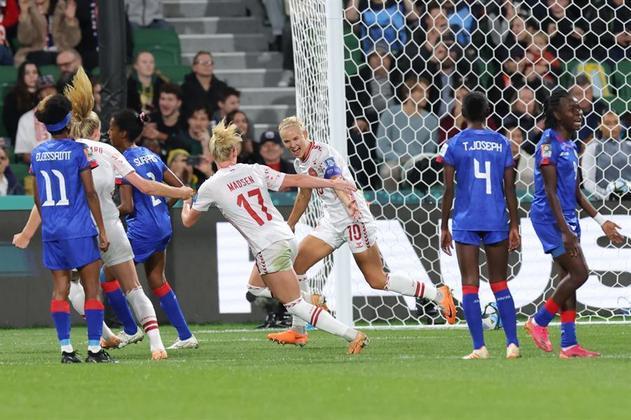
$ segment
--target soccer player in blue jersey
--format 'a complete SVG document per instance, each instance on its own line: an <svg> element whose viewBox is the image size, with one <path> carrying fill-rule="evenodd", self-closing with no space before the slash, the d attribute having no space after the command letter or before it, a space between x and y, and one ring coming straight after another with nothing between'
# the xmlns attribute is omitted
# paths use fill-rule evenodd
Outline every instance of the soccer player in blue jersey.
<svg viewBox="0 0 631 420"><path fill-rule="evenodd" d="M472 92L463 99L462 113L469 127L448 141L441 151L441 159L444 163L444 191L442 203L441 247L444 252L451 256L452 238L448 225L454 194L454 177L456 181L455 202L452 226L458 262L462 278L463 295L462 304L467 323L473 342L473 351L463 359L486 359L490 355L485 345L479 298L479 248L482 243L486 253L490 286L495 296L500 317L506 336L506 358L511 359L520 357L519 344L516 332L516 313L513 299L507 285L508 251L518 249L520 242L516 196L514 186L513 160L509 141L502 135L483 127L490 113L490 106L485 96L478 92Z"/></svg>
<svg viewBox="0 0 631 420"><path fill-rule="evenodd" d="M615 243L621 243L623 238L618 231L620 227L601 216L581 192L578 177L579 160L577 146L572 140L582 123L582 112L577 100L564 90L558 89L553 92L547 102L545 117L546 129L536 147L535 158L535 192L530 212L530 219L546 253L550 254L559 268L560 281L552 295L538 311L525 325L527 331L539 348L547 352L552 352L552 345L549 339L547 326L559 310L561 314L561 346L560 357L565 359L576 357L598 357L599 353L586 350L578 344L575 329L576 307L576 290L588 280L589 270L580 245L580 228L577 211L577 204L598 223L608 238Z"/></svg>
<svg viewBox="0 0 631 420"><path fill-rule="evenodd" d="M103 321L103 304L98 300L99 286L99 248L105 252L109 245L103 222L98 196L94 186L91 171L95 162L88 159L88 154L84 145L69 137L69 127L71 120L71 102L62 95L53 95L40 102L35 114L36 118L43 123L53 138L41 144L31 152L31 170L35 177L34 199L42 220L43 260L45 266L51 270L53 277L53 294L51 304L51 311L61 348L61 363L80 363L79 359L71 343L70 336L71 329L68 296L72 269L78 269L85 288L85 316L88 328L88 355L85 361L100 363L113 361L100 345ZM91 215L96 223L98 232L94 225Z"/></svg>
<svg viewBox="0 0 631 420"><path fill-rule="evenodd" d="M166 249L172 234L169 206L164 198L145 194L130 185L123 184L120 189L121 203L119 207L121 215L126 215L127 233L132 246L135 263L144 263L147 280L155 295L159 298L161 306L167 315L172 325L177 329L179 338L169 349L198 348L198 339L190 331L174 292L165 278ZM121 152L140 176L159 182L165 182L172 186L179 187L183 186L182 182L171 172L157 155L145 148L136 146L134 142L140 135L143 129L143 120L133 110L123 110L114 114L110 122L109 136L112 143ZM171 205L178 201L173 199Z"/></svg>

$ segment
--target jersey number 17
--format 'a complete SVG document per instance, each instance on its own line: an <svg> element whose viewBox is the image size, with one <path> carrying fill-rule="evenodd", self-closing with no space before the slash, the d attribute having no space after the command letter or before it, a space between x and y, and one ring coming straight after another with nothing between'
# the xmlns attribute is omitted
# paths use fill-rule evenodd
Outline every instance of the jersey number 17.
<svg viewBox="0 0 631 420"><path fill-rule="evenodd" d="M261 216L254 210L249 201L243 194L239 194L237 198L237 204L239 207L243 207L253 220L256 221L259 226L262 226L265 222ZM267 221L271 221L273 217L268 211L267 207L265 205L263 196L259 188L255 188L247 192L248 197L257 197L259 205L263 214Z"/></svg>

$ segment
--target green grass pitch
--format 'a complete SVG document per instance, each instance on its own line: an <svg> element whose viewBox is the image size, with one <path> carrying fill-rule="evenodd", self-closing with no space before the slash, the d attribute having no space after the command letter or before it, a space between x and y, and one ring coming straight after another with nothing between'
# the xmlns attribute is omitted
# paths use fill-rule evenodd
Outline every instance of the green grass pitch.
<svg viewBox="0 0 631 420"><path fill-rule="evenodd" d="M544 354L536 349L520 328L523 356L521 360L505 361L502 331L486 332L487 344L492 353L492 360L464 361L459 358L470 350L468 333L461 329L392 330L368 331L371 344L360 356L346 356L344 342L321 332L312 332L306 348L284 347L268 342L263 331L234 332L234 326L193 326L201 345L197 350L171 351L166 362L150 362L147 341L110 353L121 362L116 365L60 365L53 329L0 330L0 419L112 418L131 419L396 419L483 419L494 418L517 419L631 419L631 325L579 325L579 337L586 347L604 352L599 360L558 360L558 353ZM85 328L73 328L75 347L84 355ZM173 327L166 326L161 329L166 344L175 338ZM552 339L558 351L558 327L552 327Z"/></svg>

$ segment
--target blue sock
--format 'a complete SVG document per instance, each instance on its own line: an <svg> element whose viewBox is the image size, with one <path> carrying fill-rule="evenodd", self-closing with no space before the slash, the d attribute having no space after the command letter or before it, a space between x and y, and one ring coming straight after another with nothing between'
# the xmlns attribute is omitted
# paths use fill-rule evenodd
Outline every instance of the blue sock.
<svg viewBox="0 0 631 420"><path fill-rule="evenodd" d="M570 347L578 344L576 336L576 326L575 321L576 315L576 311L573 310L561 311L561 347L564 348Z"/></svg>
<svg viewBox="0 0 631 420"><path fill-rule="evenodd" d="M481 311L478 293L478 287L474 286L463 286L463 294L462 305L467 323L468 328L473 341L473 346L474 350L482 347L485 345L484 341Z"/></svg>
<svg viewBox="0 0 631 420"><path fill-rule="evenodd" d="M513 298L505 280L501 282L491 283L491 288L494 293L499 314L506 338L506 345L513 344L519 346L517 335L516 316L516 312Z"/></svg>
<svg viewBox="0 0 631 420"><path fill-rule="evenodd" d="M102 335L103 322L104 318L104 308L102 303L94 298L90 300L86 300L85 305L85 318L87 323L88 337L88 347L100 347L100 339Z"/></svg>
<svg viewBox="0 0 631 420"><path fill-rule="evenodd" d="M113 281L101 283L102 288L119 321L123 324L124 330L128 335L136 334L138 329L136 322L128 306L125 296L120 287L119 282L115 280Z"/></svg>
<svg viewBox="0 0 631 420"><path fill-rule="evenodd" d="M191 337L192 335L180 307L175 294L166 281L163 285L158 288L153 290L154 294L160 299L160 305L167 315L171 323L176 328L180 340L185 340Z"/></svg>
<svg viewBox="0 0 631 420"><path fill-rule="evenodd" d="M554 317L559 310L559 305L550 298L549 298L541 308L537 312L534 317L535 322L540 326L547 327Z"/></svg>
<svg viewBox="0 0 631 420"><path fill-rule="evenodd" d="M71 327L70 318L70 310L68 301L64 300L51 300L50 310L57 333L60 346L66 346L71 345L70 336Z"/></svg>

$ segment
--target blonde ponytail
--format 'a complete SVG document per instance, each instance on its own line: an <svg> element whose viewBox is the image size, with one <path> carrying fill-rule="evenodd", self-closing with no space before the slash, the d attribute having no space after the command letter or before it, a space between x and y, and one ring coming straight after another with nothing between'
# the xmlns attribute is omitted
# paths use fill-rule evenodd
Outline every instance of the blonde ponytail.
<svg viewBox="0 0 631 420"><path fill-rule="evenodd" d="M212 135L209 146L210 152L214 156L215 161L219 162L228 161L234 147L240 147L242 140L236 125L232 123L227 124L224 118L212 131Z"/></svg>
<svg viewBox="0 0 631 420"><path fill-rule="evenodd" d="M99 117L93 112L94 104L94 100L91 81L81 66L73 78L71 85L67 85L64 90L64 94L70 101L72 105L72 120L70 130L71 136L75 138L91 138L94 132L98 130L101 125Z"/></svg>

